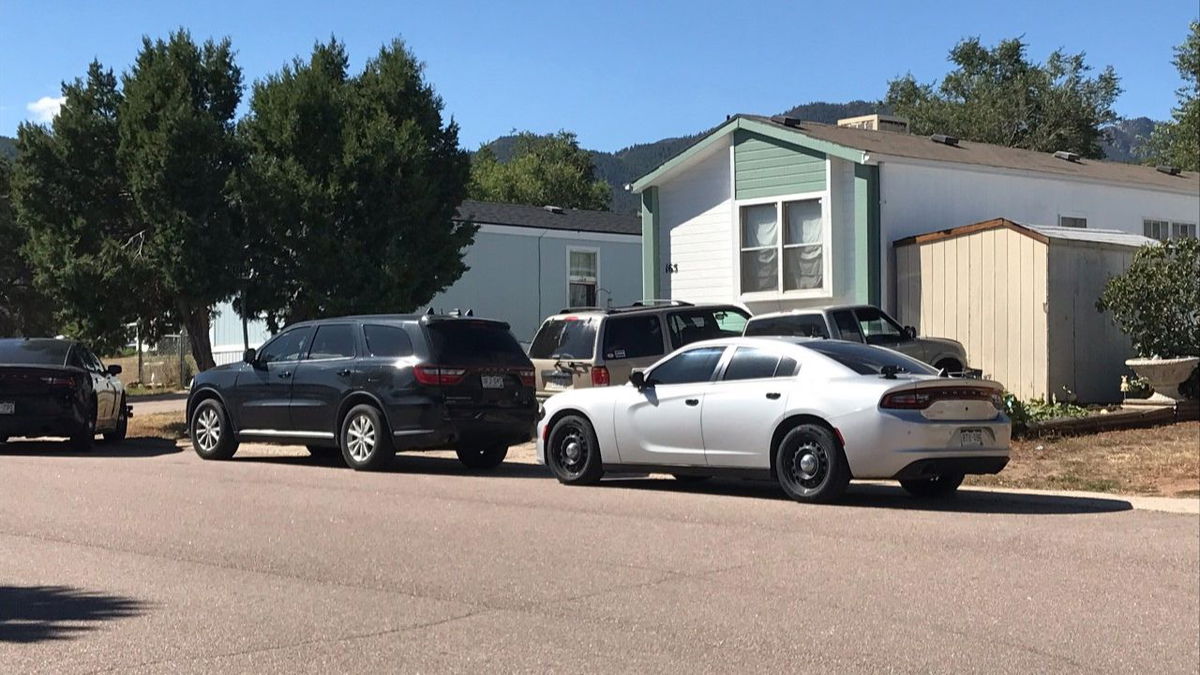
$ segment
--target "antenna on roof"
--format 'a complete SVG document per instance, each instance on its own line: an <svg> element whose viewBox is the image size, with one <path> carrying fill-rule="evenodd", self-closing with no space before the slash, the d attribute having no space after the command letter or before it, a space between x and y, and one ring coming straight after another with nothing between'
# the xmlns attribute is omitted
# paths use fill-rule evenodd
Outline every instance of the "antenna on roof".
<svg viewBox="0 0 1200 675"><path fill-rule="evenodd" d="M1054 157L1065 161L1076 162L1080 159L1080 155L1070 151L1060 150L1053 153Z"/></svg>

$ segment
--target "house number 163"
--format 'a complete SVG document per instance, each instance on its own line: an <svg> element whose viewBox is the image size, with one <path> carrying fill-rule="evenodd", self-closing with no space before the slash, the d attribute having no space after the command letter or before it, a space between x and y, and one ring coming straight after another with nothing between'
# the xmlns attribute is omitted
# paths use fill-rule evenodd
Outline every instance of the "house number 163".
<svg viewBox="0 0 1200 675"><path fill-rule="evenodd" d="M679 267L677 263L667 263L664 268L664 272L667 274L673 274L679 272Z"/></svg>

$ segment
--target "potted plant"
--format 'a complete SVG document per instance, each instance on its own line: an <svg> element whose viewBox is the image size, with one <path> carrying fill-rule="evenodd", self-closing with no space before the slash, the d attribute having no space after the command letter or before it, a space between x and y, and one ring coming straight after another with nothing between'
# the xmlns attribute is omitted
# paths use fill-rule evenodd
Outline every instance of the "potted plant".
<svg viewBox="0 0 1200 675"><path fill-rule="evenodd" d="M1127 271L1109 280L1097 304L1099 311L1111 311L1117 324L1130 338L1139 357L1125 361L1138 375L1146 380L1155 392L1146 402L1173 404L1185 398L1179 387L1190 378L1200 362L1200 285L1200 239L1182 238L1140 248Z"/></svg>

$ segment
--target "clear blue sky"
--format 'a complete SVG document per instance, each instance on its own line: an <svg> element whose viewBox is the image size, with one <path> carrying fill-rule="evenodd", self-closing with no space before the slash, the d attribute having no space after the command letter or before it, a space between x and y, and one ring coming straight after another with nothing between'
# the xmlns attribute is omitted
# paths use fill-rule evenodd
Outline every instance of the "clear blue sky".
<svg viewBox="0 0 1200 675"><path fill-rule="evenodd" d="M987 42L1023 34L1038 61L1056 47L1085 52L1092 67L1114 66L1125 90L1116 107L1119 115L1167 118L1180 80L1169 58L1198 12L1196 0L1061 2L1050 0L1007 0L1003 2L789 2L770 0L751 2L561 2L296 0L270 3L253 0L153 1L0 0L0 134L13 136L19 122L37 115L27 106L59 95L59 82L79 76L93 57L120 72L130 65L143 35L164 36L174 27L187 27L196 38L231 36L248 83L258 79L332 34L347 43L355 68L392 37L401 36L427 65L427 75L461 126L461 142L469 149L513 129L576 131L585 147L608 150L705 129L735 112L773 114L803 102L880 98L890 78L909 71L925 82L947 71L946 52L961 36L979 35Z"/></svg>

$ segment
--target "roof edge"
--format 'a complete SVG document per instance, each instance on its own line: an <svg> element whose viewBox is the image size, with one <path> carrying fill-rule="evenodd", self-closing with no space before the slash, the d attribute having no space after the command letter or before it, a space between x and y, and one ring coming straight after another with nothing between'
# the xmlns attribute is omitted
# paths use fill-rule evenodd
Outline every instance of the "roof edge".
<svg viewBox="0 0 1200 675"><path fill-rule="evenodd" d="M1044 244L1049 244L1050 238L1047 236L1006 218L1001 217L970 224L902 238L893 242L893 248L915 244L922 244L945 240L973 234L978 232L1002 228L1009 229Z"/></svg>
<svg viewBox="0 0 1200 675"><path fill-rule="evenodd" d="M632 183L631 192L640 193L665 176L670 174L686 165L691 159L701 154L718 140L739 129L749 131L785 142L804 147L860 164L870 163L868 153L862 150L814 138L803 133L803 128L793 128L783 129L746 116L738 113L697 141L661 164L656 168Z"/></svg>

